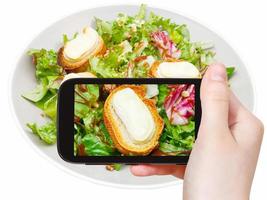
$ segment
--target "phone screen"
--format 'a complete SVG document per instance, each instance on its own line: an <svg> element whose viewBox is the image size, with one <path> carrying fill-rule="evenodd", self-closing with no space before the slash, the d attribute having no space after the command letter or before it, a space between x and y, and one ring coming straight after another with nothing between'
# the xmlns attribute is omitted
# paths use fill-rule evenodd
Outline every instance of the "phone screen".
<svg viewBox="0 0 267 200"><path fill-rule="evenodd" d="M74 144L74 156L174 156L189 156L196 136L195 121L195 84L74 84Z"/></svg>

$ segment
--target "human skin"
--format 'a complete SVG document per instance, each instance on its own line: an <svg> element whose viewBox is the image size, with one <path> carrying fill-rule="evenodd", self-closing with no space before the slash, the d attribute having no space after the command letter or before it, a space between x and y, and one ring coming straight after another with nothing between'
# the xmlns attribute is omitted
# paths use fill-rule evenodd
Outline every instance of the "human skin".
<svg viewBox="0 0 267 200"><path fill-rule="evenodd" d="M183 198L186 200L210 199L215 200L239 200L249 199L249 196L263 136L263 123L258 119L239 102L228 86L225 65L217 63L210 65L203 79L201 86L201 95L202 117L198 135L189 159L187 166L165 165L137 165L131 167L131 172L137 176L164 175L172 175L184 179L183 190Z"/></svg>

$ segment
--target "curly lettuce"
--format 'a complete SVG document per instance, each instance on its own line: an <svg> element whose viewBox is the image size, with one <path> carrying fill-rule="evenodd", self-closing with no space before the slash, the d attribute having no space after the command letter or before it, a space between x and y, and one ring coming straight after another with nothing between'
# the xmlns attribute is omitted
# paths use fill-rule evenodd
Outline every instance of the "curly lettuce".
<svg viewBox="0 0 267 200"><path fill-rule="evenodd" d="M167 85L168 84L161 84L160 86L159 84L158 90L159 88L159 93L158 97L157 104L158 107L162 107L163 103L164 103L165 99L169 93L170 91L170 90Z"/></svg>
<svg viewBox="0 0 267 200"><path fill-rule="evenodd" d="M188 61L198 67L200 71L204 71L208 65L214 61L215 52L208 50L212 47L212 43L207 46L207 43L199 42L190 42L190 32L185 24L177 24L169 19L164 18L152 12L146 17L146 5L141 5L138 13L133 16L129 16L123 13L119 13L115 21L107 21L96 18L96 30L103 39L109 50L104 57L99 57L97 56L90 59L91 71L98 74L101 77L111 77L115 78L128 77L128 63L133 61L140 56L151 56L156 59L164 59L160 53L159 49L154 46L151 36L154 32L161 31L166 32L175 46L181 54L180 59ZM133 51L129 54L119 55L122 53L119 49L120 44L124 43L126 40L133 47ZM133 77L144 77L148 75L147 73L148 67L138 65L133 71L136 71ZM142 46L141 50L140 50L139 46Z"/></svg>
<svg viewBox="0 0 267 200"><path fill-rule="evenodd" d="M184 125L171 125L168 119L164 110L163 109L160 113L163 118L165 125L163 132L160 139L160 144L159 149L163 152L168 154L175 155L187 154L191 151L195 138L195 123L192 119L188 124Z"/></svg>
<svg viewBox="0 0 267 200"><path fill-rule="evenodd" d="M29 51L28 50L28 55L33 56L33 60L35 64L36 68L36 76L37 80L41 80L42 78L46 79L49 76L57 76L62 75L63 71L62 67L57 64L57 53L53 50L39 49L41 50L33 49Z"/></svg>
<svg viewBox="0 0 267 200"><path fill-rule="evenodd" d="M29 92L25 92L22 96L26 99L30 101L34 104L39 108L42 109L45 115L52 120L46 123L45 125L39 126L35 123L28 123L27 126L31 129L34 134L38 135L40 139L46 143L51 144L55 143L56 139L56 132L55 123L57 112L57 94L64 71L62 67L57 64L57 53L53 50L39 49L35 49L28 51L28 55L32 56L33 62L35 65L36 70L35 75L38 82L36 88Z"/></svg>
<svg viewBox="0 0 267 200"><path fill-rule="evenodd" d="M40 126L39 126L35 123L29 123L27 124L28 128L30 128L34 134L35 134L42 140L46 143L49 144L54 144L56 141L56 127L54 122L50 122L44 125Z"/></svg>

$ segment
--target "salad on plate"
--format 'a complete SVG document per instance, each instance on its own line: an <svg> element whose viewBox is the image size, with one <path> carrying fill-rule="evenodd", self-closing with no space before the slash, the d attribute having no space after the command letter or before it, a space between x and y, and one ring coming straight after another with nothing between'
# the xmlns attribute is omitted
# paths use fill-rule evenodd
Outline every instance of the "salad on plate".
<svg viewBox="0 0 267 200"><path fill-rule="evenodd" d="M62 82L71 78L87 77L110 78L201 78L209 65L214 61L215 52L211 50L213 46L210 42L200 41L190 41L190 32L185 24L178 24L153 12L147 13L145 5L141 5L138 14L131 16L120 12L115 20L105 21L95 16L95 28L89 26L81 27L81 31L69 36L63 34L62 48L58 49L30 49L27 54L32 57L32 63L35 68L36 88L21 95L43 111L44 115L48 120L46 124L41 125L31 122L27 123L28 128L46 144L53 145L56 141L57 92ZM158 146L152 153L166 155L184 155L191 151L194 139L194 108L190 103L177 102L179 98L190 98L193 94L189 86L178 85L173 88L163 83L156 88L147 90L147 97L153 100L157 110L164 123ZM75 123L74 150L75 154L96 155L118 155L118 151L112 140L103 120L103 103L100 96L102 93L109 94L117 87L113 85L106 85L100 87L87 86L86 90L80 87L75 90L75 95L86 97L75 103ZM234 74L235 67L227 67L228 79ZM121 165L115 164L107 168L119 170ZM177 107L176 112L169 112L173 106ZM182 115L186 110L188 114Z"/></svg>

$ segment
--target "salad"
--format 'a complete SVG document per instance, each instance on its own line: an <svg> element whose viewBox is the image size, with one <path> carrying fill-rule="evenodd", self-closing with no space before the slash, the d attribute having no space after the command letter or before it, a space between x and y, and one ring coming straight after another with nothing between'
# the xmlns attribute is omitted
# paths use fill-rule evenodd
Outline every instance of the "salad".
<svg viewBox="0 0 267 200"><path fill-rule="evenodd" d="M60 84L65 80L72 77L78 77L87 73L92 75L92 77L107 78L125 78L130 77L134 78L153 77L158 77L154 74L167 74L162 68L161 71L151 72L153 66L157 71L163 62L183 62L184 64L181 69L187 66L198 73L200 78L205 72L207 68L214 60L215 52L211 50L212 44L201 41L197 42L190 41L190 34L186 24L177 24L168 19L151 12L147 14L145 5L141 5L138 13L133 16L129 16L123 13L119 13L117 19L110 21L106 21L95 17L95 31L100 39L101 47L97 54L92 54L87 58L83 53L83 58L78 61L75 57L78 53L71 51L73 45L83 38L80 33L75 33L71 36L63 35L63 40L62 44L65 48L65 52L55 49L30 49L27 54L32 57L32 62L35 69L35 75L37 83L36 88L31 91L24 93L22 96L44 112L44 116L48 118L48 122L42 126L30 121L27 125L31 131L45 143L52 146L56 141L56 136L57 94ZM181 85L173 88L167 85L159 85L156 100L156 106L159 113L164 122L164 128L161 135L158 149L161 153L169 155L182 155L191 150L194 140L194 115L192 105L188 103L180 102L176 106L177 99L173 99L174 94L181 94L181 90L187 92L186 98L190 98L193 94L193 90L190 87ZM100 89L98 86L87 86L86 90L81 87L75 90L81 93L85 98L86 102L81 99L75 106L75 139L74 150L75 154L98 155L118 155L118 152L103 121L103 102L99 101L100 95ZM178 110L186 111L186 115L182 116L177 113L169 112L174 105ZM101 90L108 94L114 89L112 85L105 85ZM235 67L228 67L227 70L228 79L234 74ZM83 33L95 37L87 28ZM66 64L66 60L60 58L62 55L69 58L69 63ZM120 165L113 165L116 170L120 170ZM80 63L82 60L83 64L76 68L76 63ZM93 147L89 146L93 143L98 144ZM184 75L182 70L178 74Z"/></svg>

